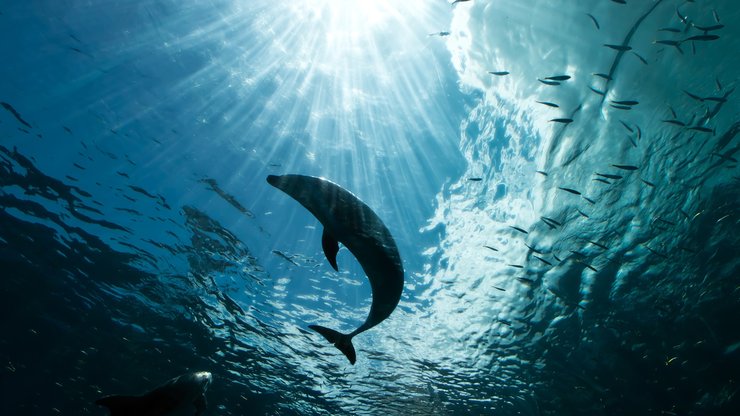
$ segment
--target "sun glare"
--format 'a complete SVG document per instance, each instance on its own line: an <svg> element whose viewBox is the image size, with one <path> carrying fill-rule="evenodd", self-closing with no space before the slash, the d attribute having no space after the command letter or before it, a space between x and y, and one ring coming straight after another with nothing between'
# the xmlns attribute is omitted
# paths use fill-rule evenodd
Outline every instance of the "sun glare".
<svg viewBox="0 0 740 416"><path fill-rule="evenodd" d="M234 9L226 22L244 27L245 37L227 41L234 59L217 61L228 69L245 100L234 107L233 129L248 140L254 136L265 137L263 132L253 135L248 131L268 128L273 139L260 141L256 151L271 159L281 152L282 146L292 146L291 160L281 160L283 166L304 161L321 165L320 169L342 166L352 170L351 176L359 180L377 173L380 166L405 156L407 169L430 164L423 159L414 164L416 142L410 139L417 135L448 137L455 127L447 124L446 102L430 100L441 88L439 60L447 38L428 35L448 30L451 8L443 2L437 3L426 0L295 0L267 5L244 0L235 0ZM257 111L247 111L255 99L262 100ZM322 155L315 159L306 155ZM251 115L240 119L239 114Z"/></svg>
<svg viewBox="0 0 740 416"><path fill-rule="evenodd" d="M376 27L381 25L391 19L394 10L384 1L344 0L346 1L333 2L325 6L331 15L332 24L336 25L338 29L360 30L371 30Z"/></svg>
<svg viewBox="0 0 740 416"><path fill-rule="evenodd" d="M317 0L307 0L300 8L307 7L318 17L326 20L330 24L330 29L342 31L360 31L371 30L389 22L401 18L399 7L405 8L407 7L387 0ZM410 1L410 3L421 3L417 1Z"/></svg>

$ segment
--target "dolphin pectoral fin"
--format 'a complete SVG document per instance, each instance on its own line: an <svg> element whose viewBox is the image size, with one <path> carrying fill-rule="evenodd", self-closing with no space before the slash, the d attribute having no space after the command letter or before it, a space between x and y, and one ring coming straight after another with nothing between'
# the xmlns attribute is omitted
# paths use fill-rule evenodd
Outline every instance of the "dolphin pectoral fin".
<svg viewBox="0 0 740 416"><path fill-rule="evenodd" d="M324 327L316 325L310 325L309 328L319 333L328 341L341 351L348 359L353 366L356 361L356 354L350 337L337 331Z"/></svg>
<svg viewBox="0 0 740 416"><path fill-rule="evenodd" d="M322 247L325 255L327 259L333 268L338 272L338 267L336 262L336 258L339 248L338 241L332 236L324 228L322 236Z"/></svg>
<svg viewBox="0 0 740 416"><path fill-rule="evenodd" d="M134 416L140 414L142 398L137 396L123 396L115 395L101 398L95 402L98 405L104 406L108 408L110 412L110 416Z"/></svg>

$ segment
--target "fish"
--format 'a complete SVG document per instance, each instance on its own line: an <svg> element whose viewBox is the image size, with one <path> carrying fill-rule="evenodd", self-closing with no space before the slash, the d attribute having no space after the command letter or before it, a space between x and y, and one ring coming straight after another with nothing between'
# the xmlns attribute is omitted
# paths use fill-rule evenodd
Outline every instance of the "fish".
<svg viewBox="0 0 740 416"><path fill-rule="evenodd" d="M499 250L493 247L486 245L484 245L484 247L493 251L498 252Z"/></svg>
<svg viewBox="0 0 740 416"><path fill-rule="evenodd" d="M556 261L561 262L563 261L555 255L553 253L553 257Z"/></svg>
<svg viewBox="0 0 740 416"><path fill-rule="evenodd" d="M711 41L719 39L721 37L718 35L707 34L703 35L700 35L692 36L683 40L682 42L693 41Z"/></svg>
<svg viewBox="0 0 740 416"><path fill-rule="evenodd" d="M638 142L641 139L642 135L642 133L641 128L637 125L635 125L637 132L637 136Z"/></svg>
<svg viewBox="0 0 740 416"><path fill-rule="evenodd" d="M590 218L590 217L579 209L577 209L578 213L582 216L586 218Z"/></svg>
<svg viewBox="0 0 740 416"><path fill-rule="evenodd" d="M677 114L673 108L669 105L668 107L674 119L677 119Z"/></svg>
<svg viewBox="0 0 740 416"><path fill-rule="evenodd" d="M634 106L639 104L639 102L634 100L618 100L620 101L611 100L612 103L618 105L630 106Z"/></svg>
<svg viewBox="0 0 740 416"><path fill-rule="evenodd" d="M725 27L723 24L716 24L718 25L706 26L704 27L696 25L693 25L695 28L706 33L712 31L721 29Z"/></svg>
<svg viewBox="0 0 740 416"><path fill-rule="evenodd" d="M272 253L275 254L283 259L296 266L301 266L293 260L290 256L278 250L272 250Z"/></svg>
<svg viewBox="0 0 740 416"><path fill-rule="evenodd" d="M653 254L665 259L669 258L666 255L656 251L647 246L648 245L643 244L643 248L644 247Z"/></svg>
<svg viewBox="0 0 740 416"><path fill-rule="evenodd" d="M525 230L519 227L515 226L508 226L511 228L520 232L525 233L523 234L528 234L528 231Z"/></svg>
<svg viewBox="0 0 740 416"><path fill-rule="evenodd" d="M601 73L593 73L592 75L602 78L609 81L612 80L613 80L613 78L607 74Z"/></svg>
<svg viewBox="0 0 740 416"><path fill-rule="evenodd" d="M510 72L506 71L489 71L488 73L493 75L500 76L504 76L510 74Z"/></svg>
<svg viewBox="0 0 740 416"><path fill-rule="evenodd" d="M471 177L467 179L470 181L478 182L483 180L483 178L479 177Z"/></svg>
<svg viewBox="0 0 740 416"><path fill-rule="evenodd" d="M720 138L717 142L715 146L715 150L719 151L725 148L737 135L740 131L740 121L736 121Z"/></svg>
<svg viewBox="0 0 740 416"><path fill-rule="evenodd" d="M451 5L453 5L460 2L466 2L471 0L456 0L451 3Z"/></svg>
<svg viewBox="0 0 740 416"><path fill-rule="evenodd" d="M588 202L593 205L594 203L595 205L595 201L587 197L583 196L581 197Z"/></svg>
<svg viewBox="0 0 740 416"><path fill-rule="evenodd" d="M67 49L72 51L90 58L94 58L92 55L78 48L74 47L67 47Z"/></svg>
<svg viewBox="0 0 740 416"><path fill-rule="evenodd" d="M680 11L677 6L676 10L676 14L680 21L685 24L688 24L688 18L684 16L681 15Z"/></svg>
<svg viewBox="0 0 740 416"><path fill-rule="evenodd" d="M553 230L557 228L556 226L544 220L542 221L548 226L550 230Z"/></svg>
<svg viewBox="0 0 740 416"><path fill-rule="evenodd" d="M523 244L530 250L535 253L540 254L544 254L544 253L532 247L525 243Z"/></svg>
<svg viewBox="0 0 740 416"><path fill-rule="evenodd" d="M681 42L682 41L670 40L657 40L652 43L657 44L661 44L675 47L678 51L679 53L683 54L683 52L680 46Z"/></svg>
<svg viewBox="0 0 740 416"><path fill-rule="evenodd" d="M356 361L356 353L351 341L353 337L379 324L390 316L400 300L404 284L404 271L401 258L396 244L389 230L373 210L349 191L324 178L293 174L281 175L283 176L270 175L266 178L268 183L284 192L300 203L314 215L324 227L322 238L322 246L324 253L332 268L338 270L336 259L340 242L354 255L370 281L372 293L372 302L369 313L364 323L350 333L346 334L317 325L310 325L309 328L319 333L343 353L353 366Z"/></svg>
<svg viewBox="0 0 740 416"><path fill-rule="evenodd" d="M704 213L704 210L702 210L698 212L691 218L690 222L694 220Z"/></svg>
<svg viewBox="0 0 740 416"><path fill-rule="evenodd" d="M606 180L607 179L599 178L595 178L592 180L600 182L607 184L611 184L612 183Z"/></svg>
<svg viewBox="0 0 740 416"><path fill-rule="evenodd" d="M501 291L506 291L506 289L495 286L493 286L493 288L498 290Z"/></svg>
<svg viewBox="0 0 740 416"><path fill-rule="evenodd" d="M673 119L667 119L661 121L663 122L680 126L682 126L683 127L687 125L683 122L679 120Z"/></svg>
<svg viewBox="0 0 740 416"><path fill-rule="evenodd" d="M541 220L551 229L555 229L561 224L556 221L546 217L541 217Z"/></svg>
<svg viewBox="0 0 740 416"><path fill-rule="evenodd" d="M540 79L537 80L544 84L552 86L556 86L561 84L561 83L557 81L553 81Z"/></svg>
<svg viewBox="0 0 740 416"><path fill-rule="evenodd" d="M533 286L535 283L535 281L531 279L527 278L517 278L517 282L518 281L528 286Z"/></svg>
<svg viewBox="0 0 740 416"><path fill-rule="evenodd" d="M558 188L564 191L568 192L572 194L578 195L582 195L581 194L579 191L569 188L560 187Z"/></svg>
<svg viewBox="0 0 740 416"><path fill-rule="evenodd" d="M573 120L569 118L554 118L556 119L551 119L550 122L554 122L566 124L573 122Z"/></svg>
<svg viewBox="0 0 740 416"><path fill-rule="evenodd" d="M206 408L206 402L205 393L212 380L212 373L205 371L199 371L182 375L174 378L149 392L138 396L131 396L113 395L104 397L95 401L95 404L108 408L111 416L142 416L193 415L197 416L202 415Z"/></svg>
<svg viewBox="0 0 740 416"><path fill-rule="evenodd" d="M516 268L523 269L524 267L523 265L515 264L508 264L508 266Z"/></svg>
<svg viewBox="0 0 740 416"><path fill-rule="evenodd" d="M571 78L569 75L559 75L555 76L546 77L545 80L559 81L563 81L567 80Z"/></svg>
<svg viewBox="0 0 740 416"><path fill-rule="evenodd" d="M605 250L608 250L608 247L600 243L590 240L588 240L589 243Z"/></svg>
<svg viewBox="0 0 740 416"><path fill-rule="evenodd" d="M436 36L445 37L450 35L450 32L448 31L439 31L441 32L437 32L428 34L428 36Z"/></svg>
<svg viewBox="0 0 740 416"><path fill-rule="evenodd" d="M537 103L545 105L551 107L555 108L559 108L559 105L551 102L537 101L536 101Z"/></svg>
<svg viewBox="0 0 740 416"><path fill-rule="evenodd" d="M612 104L610 106L617 109L624 110L630 110L633 108L630 106L624 105L620 105Z"/></svg>
<svg viewBox="0 0 740 416"><path fill-rule="evenodd" d="M558 226L562 226L563 225L559 222L551 218L545 217L541 217L541 218L543 221L552 223Z"/></svg>
<svg viewBox="0 0 740 416"><path fill-rule="evenodd" d="M715 130L704 126L691 126L693 127L688 127L688 130L699 131L699 132L710 133L714 134L715 132Z"/></svg>
<svg viewBox="0 0 740 416"><path fill-rule="evenodd" d="M586 263L581 262L581 264L582 264L586 267L595 272L598 272L598 270L592 266Z"/></svg>
<svg viewBox="0 0 740 416"><path fill-rule="evenodd" d="M619 120L622 125L630 132L634 132L633 128L631 128L628 124L621 120Z"/></svg>
<svg viewBox="0 0 740 416"><path fill-rule="evenodd" d="M656 217L656 221L659 221L672 226L676 226L676 223L671 221L666 220L660 217Z"/></svg>
<svg viewBox="0 0 740 416"><path fill-rule="evenodd" d="M608 179L617 180L622 179L623 177L619 175L608 174L604 174L596 172L595 175L603 177Z"/></svg>
<svg viewBox="0 0 740 416"><path fill-rule="evenodd" d="M589 89L593 92L599 95L600 95L604 96L606 93L604 91L598 90L590 86L589 85Z"/></svg>
<svg viewBox="0 0 740 416"><path fill-rule="evenodd" d="M680 29L672 28L662 28L657 31L669 32L676 33L680 33L681 31Z"/></svg>
<svg viewBox="0 0 740 416"><path fill-rule="evenodd" d="M715 20L715 22L720 23L720 19L718 14L715 9L712 9L712 13Z"/></svg>
<svg viewBox="0 0 740 416"><path fill-rule="evenodd" d="M731 161L737 163L738 163L738 160L728 155L724 154L716 153L717 152L712 152L711 155L716 156L724 160Z"/></svg>
<svg viewBox="0 0 740 416"><path fill-rule="evenodd" d="M538 171L535 172L537 173L547 177L548 175L549 174L543 171L538 170Z"/></svg>
<svg viewBox="0 0 740 416"><path fill-rule="evenodd" d="M626 0L612 0L612 2L620 4L626 4Z"/></svg>
<svg viewBox="0 0 740 416"><path fill-rule="evenodd" d="M591 19L595 26L597 30L600 30L600 26L597 20L592 14L588 13L585 14Z"/></svg>
<svg viewBox="0 0 740 416"><path fill-rule="evenodd" d="M539 260L545 264L552 266L552 263L538 256L534 255L533 257L537 258Z"/></svg>
<svg viewBox="0 0 740 416"><path fill-rule="evenodd" d="M639 167L631 165L620 165L612 164L613 167L624 170L633 171L639 169Z"/></svg>
<svg viewBox="0 0 740 416"><path fill-rule="evenodd" d="M0 105L4 108L16 118L16 120L22 124L30 129L33 128L28 122L24 120L20 114L11 104L4 102L0 102Z"/></svg>
<svg viewBox="0 0 740 416"><path fill-rule="evenodd" d="M623 51L628 51L632 49L630 46L622 45L606 44L604 44L602 45L615 50L625 52Z"/></svg>
<svg viewBox="0 0 740 416"><path fill-rule="evenodd" d="M642 182L651 187L655 187L655 184L649 181L642 179L641 180Z"/></svg>
<svg viewBox="0 0 740 416"><path fill-rule="evenodd" d="M703 102L704 100L703 98L697 95L691 93L685 90L682 90L684 93L693 99L698 101Z"/></svg>
<svg viewBox="0 0 740 416"><path fill-rule="evenodd" d="M632 54L634 54L644 65L648 65L648 63L645 58L638 54L637 52L633 51L632 50Z"/></svg>

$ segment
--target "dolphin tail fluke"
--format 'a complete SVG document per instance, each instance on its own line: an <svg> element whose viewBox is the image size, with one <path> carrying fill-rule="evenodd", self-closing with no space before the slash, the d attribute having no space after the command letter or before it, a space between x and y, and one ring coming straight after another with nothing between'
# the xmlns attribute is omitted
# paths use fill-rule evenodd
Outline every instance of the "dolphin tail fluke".
<svg viewBox="0 0 740 416"><path fill-rule="evenodd" d="M351 337L350 336L328 328L316 325L310 325L309 328L317 332L341 351L348 359L353 366L356 361L356 355L354 347L351 341Z"/></svg>
<svg viewBox="0 0 740 416"><path fill-rule="evenodd" d="M110 416L135 416L140 414L142 398L137 396L125 396L115 395L113 396L108 396L100 399L95 402L98 405L107 407L110 411Z"/></svg>

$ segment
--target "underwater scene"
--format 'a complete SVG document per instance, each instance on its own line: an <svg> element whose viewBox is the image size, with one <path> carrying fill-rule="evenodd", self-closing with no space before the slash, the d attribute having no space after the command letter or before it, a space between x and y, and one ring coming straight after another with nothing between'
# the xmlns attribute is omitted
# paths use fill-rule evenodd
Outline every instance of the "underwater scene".
<svg viewBox="0 0 740 416"><path fill-rule="evenodd" d="M71 0L0 0L0 312L0 415L363 415L597 416L602 415L739 415L740 407L740 90L740 4L736 0Z"/></svg>

